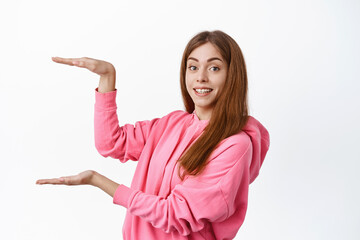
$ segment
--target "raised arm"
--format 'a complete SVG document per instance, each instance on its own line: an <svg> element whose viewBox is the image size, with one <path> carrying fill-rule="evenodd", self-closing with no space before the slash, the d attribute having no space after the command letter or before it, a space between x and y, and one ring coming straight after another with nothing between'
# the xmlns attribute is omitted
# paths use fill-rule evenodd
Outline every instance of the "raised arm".
<svg viewBox="0 0 360 240"><path fill-rule="evenodd" d="M102 156L107 157L108 156L119 159L124 162L130 159L137 160L141 153L147 137L154 125L155 127L157 120L137 122L135 126L128 124L124 126L120 127L117 115L117 108L115 100L117 91L115 87L116 77L116 71L114 67L111 63L101 60L86 57L78 58L69 58L53 57L52 60L57 63L84 68L89 70L100 76L99 85L95 92L96 101L95 106L94 120L95 140L95 145L98 151Z"/></svg>
<svg viewBox="0 0 360 240"><path fill-rule="evenodd" d="M120 126L117 114L116 95L117 91L102 93L95 91L95 97L96 99L94 109L94 124L95 146L98 152L104 157L110 157L118 159L122 162L126 162L130 159L136 161L138 160L145 146L145 144L151 132L158 124L160 118L156 118L150 121L139 121L134 124L127 124Z"/></svg>

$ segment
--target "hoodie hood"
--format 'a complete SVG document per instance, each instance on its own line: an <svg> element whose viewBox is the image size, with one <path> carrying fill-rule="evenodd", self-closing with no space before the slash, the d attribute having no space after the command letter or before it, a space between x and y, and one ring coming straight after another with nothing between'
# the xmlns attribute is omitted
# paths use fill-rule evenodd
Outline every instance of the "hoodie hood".
<svg viewBox="0 0 360 240"><path fill-rule="evenodd" d="M263 162L265 158L267 152L269 148L270 142L269 134L266 128L257 120L254 117L250 116L249 117L247 124L244 126L243 130L250 138L252 142L253 150L253 154L250 167L250 183L251 183L255 180L258 175Z"/></svg>

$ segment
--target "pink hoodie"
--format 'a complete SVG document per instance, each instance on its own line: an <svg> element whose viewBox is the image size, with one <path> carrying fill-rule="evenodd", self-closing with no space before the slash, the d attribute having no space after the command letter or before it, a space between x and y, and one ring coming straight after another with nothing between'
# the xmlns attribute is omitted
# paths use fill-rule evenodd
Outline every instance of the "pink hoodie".
<svg viewBox="0 0 360 240"><path fill-rule="evenodd" d="M251 117L243 130L237 134L223 140L211 155L205 170L198 176L188 176L182 181L178 178L177 169L177 161L185 149L193 143L200 135L207 124L208 120L199 120L195 113L191 114L183 111L175 111L161 118L145 121L136 122L135 126L129 124L119 127L116 102L116 91L100 93L95 89L95 144L98 151L102 156L116 158L123 162L130 159L138 162L134 177L130 188L120 184L114 195L113 202L127 208L127 212L123 228L123 236L125 240L198 239L233 239L244 220L247 207L249 184L255 180L269 147L269 133L255 118Z"/></svg>

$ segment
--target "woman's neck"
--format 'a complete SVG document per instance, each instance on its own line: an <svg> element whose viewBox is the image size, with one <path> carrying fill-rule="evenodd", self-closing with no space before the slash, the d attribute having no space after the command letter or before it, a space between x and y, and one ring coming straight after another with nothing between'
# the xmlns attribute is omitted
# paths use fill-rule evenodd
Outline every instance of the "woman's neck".
<svg viewBox="0 0 360 240"><path fill-rule="evenodd" d="M195 109L195 113L199 119L200 120L210 120L211 116L212 110L207 110L196 108Z"/></svg>

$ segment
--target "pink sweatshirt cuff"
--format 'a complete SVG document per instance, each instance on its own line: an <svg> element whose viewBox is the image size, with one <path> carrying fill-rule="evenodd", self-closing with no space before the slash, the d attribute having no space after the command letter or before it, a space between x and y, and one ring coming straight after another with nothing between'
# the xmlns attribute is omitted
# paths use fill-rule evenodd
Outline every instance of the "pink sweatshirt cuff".
<svg viewBox="0 0 360 240"><path fill-rule="evenodd" d="M129 200L131 197L136 191L124 185L120 184L116 190L113 199L113 203L116 204L120 205L126 208L128 208L129 202Z"/></svg>
<svg viewBox="0 0 360 240"><path fill-rule="evenodd" d="M109 92L103 93L98 92L98 88L96 88L95 91L95 107L100 110L107 110L111 109L116 108L116 97L117 89L114 90Z"/></svg>

